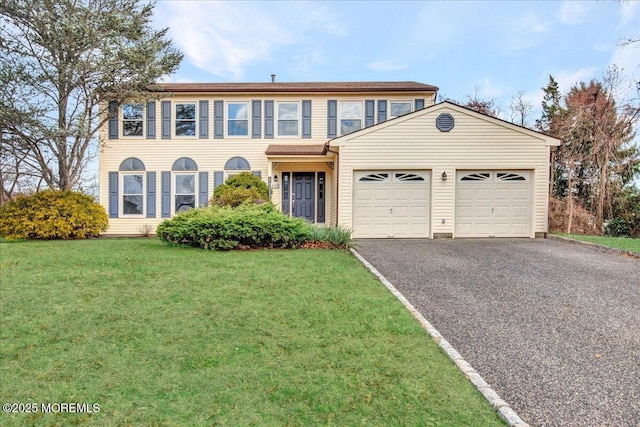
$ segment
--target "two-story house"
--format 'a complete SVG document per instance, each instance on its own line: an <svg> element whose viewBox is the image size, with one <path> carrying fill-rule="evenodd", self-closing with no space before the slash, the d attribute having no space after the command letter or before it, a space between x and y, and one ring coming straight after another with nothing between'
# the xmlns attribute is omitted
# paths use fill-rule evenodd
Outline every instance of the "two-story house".
<svg viewBox="0 0 640 427"><path fill-rule="evenodd" d="M107 210L111 221L106 235L136 235L146 226L153 230L161 221L187 209L206 204L216 187L232 174L249 171L261 177L269 186L271 200L286 214L304 218L313 223L329 225L339 224L352 228L354 237L534 237L547 232L549 149L559 140L446 102L435 104L438 87L415 82L358 82L272 83L180 83L160 84L157 102L110 104L111 118L101 132L100 174L100 201Z"/></svg>

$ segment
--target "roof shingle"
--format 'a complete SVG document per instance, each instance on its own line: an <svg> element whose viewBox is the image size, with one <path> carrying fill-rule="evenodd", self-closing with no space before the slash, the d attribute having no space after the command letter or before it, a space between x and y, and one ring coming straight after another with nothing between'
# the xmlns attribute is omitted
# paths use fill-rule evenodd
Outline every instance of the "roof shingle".
<svg viewBox="0 0 640 427"><path fill-rule="evenodd" d="M438 87L413 81L394 81L392 82L288 82L244 83L161 83L156 85L158 92L197 92L204 93L257 92L277 93L282 92L405 92L428 91L437 91Z"/></svg>

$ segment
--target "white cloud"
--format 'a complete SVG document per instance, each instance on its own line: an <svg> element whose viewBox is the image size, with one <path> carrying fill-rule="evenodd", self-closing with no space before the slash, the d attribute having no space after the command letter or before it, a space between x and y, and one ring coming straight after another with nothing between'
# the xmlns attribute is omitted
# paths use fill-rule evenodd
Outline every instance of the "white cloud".
<svg viewBox="0 0 640 427"><path fill-rule="evenodd" d="M625 77L626 87L620 88L622 92L618 95L623 99L637 98L637 82L640 82L640 48L639 43L630 45L624 46L619 46L616 48L612 57L611 64L617 66L621 73Z"/></svg>
<svg viewBox="0 0 640 427"><path fill-rule="evenodd" d="M327 63L325 52L319 48L315 48L314 50L306 51L300 54L296 54L292 56L293 64L290 64L289 68L293 71L297 73L306 73L310 71L315 67L319 65Z"/></svg>
<svg viewBox="0 0 640 427"><path fill-rule="evenodd" d="M183 51L186 61L209 73L234 80L242 80L248 67L257 64L264 63L275 56L276 51L292 46L316 43L319 32L320 37L341 37L347 33L346 27L332 9L321 4L292 2L294 3L203 1L163 1L156 4L155 19L159 26L170 28L170 35L175 45ZM308 67L309 56L299 57L303 64L287 64L292 68ZM292 50L291 58L296 56Z"/></svg>
<svg viewBox="0 0 640 427"><path fill-rule="evenodd" d="M493 83L489 77L483 78L483 80L476 84L477 93L480 98L498 98L509 92L509 88Z"/></svg>
<svg viewBox="0 0 640 427"><path fill-rule="evenodd" d="M600 52L607 52L611 50L611 44L607 43L596 43L593 47L594 50Z"/></svg>
<svg viewBox="0 0 640 427"><path fill-rule="evenodd" d="M638 12L640 9L640 3L633 1L626 1L620 3L620 10L619 8L621 19L618 27L624 27L631 23L633 20L638 18Z"/></svg>
<svg viewBox="0 0 640 427"><path fill-rule="evenodd" d="M549 32L549 23L534 12L530 10L520 16L507 18L501 37L506 46L505 47L508 52L514 52L528 50L543 43L545 35Z"/></svg>
<svg viewBox="0 0 640 427"><path fill-rule="evenodd" d="M582 81L586 82L599 76L595 75L599 72L599 68L595 67L586 67L578 70L562 70L551 74L558 83L561 93L566 93L574 85Z"/></svg>
<svg viewBox="0 0 640 427"><path fill-rule="evenodd" d="M580 24L587 21L590 6L588 2L569 0L562 1L562 3L558 12L558 18L560 22L566 25L573 25Z"/></svg>
<svg viewBox="0 0 640 427"><path fill-rule="evenodd" d="M396 63L391 60L382 60L380 61L375 61L367 64L367 68L368 68L374 71L379 71L383 72L388 71L396 71L406 69L410 66L406 64L400 64Z"/></svg>

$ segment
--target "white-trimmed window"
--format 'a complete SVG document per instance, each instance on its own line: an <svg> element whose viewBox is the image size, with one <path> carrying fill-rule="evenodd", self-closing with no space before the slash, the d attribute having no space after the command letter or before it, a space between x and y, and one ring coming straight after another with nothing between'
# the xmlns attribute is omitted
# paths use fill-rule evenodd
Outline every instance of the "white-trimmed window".
<svg viewBox="0 0 640 427"><path fill-rule="evenodd" d="M279 102L277 105L278 129L278 136L299 136L299 119L300 107L298 102Z"/></svg>
<svg viewBox="0 0 640 427"><path fill-rule="evenodd" d="M196 136L196 103L175 103L175 136Z"/></svg>
<svg viewBox="0 0 640 427"><path fill-rule="evenodd" d="M138 173L121 173L122 181L122 215L144 215L144 174Z"/></svg>
<svg viewBox="0 0 640 427"><path fill-rule="evenodd" d="M232 136L249 136L249 102L229 102L227 105L227 135Z"/></svg>
<svg viewBox="0 0 640 427"><path fill-rule="evenodd" d="M143 137L143 110L144 112L143 104L122 104L122 133L124 137L138 136Z"/></svg>
<svg viewBox="0 0 640 427"><path fill-rule="evenodd" d="M174 211L176 214L196 207L196 174L194 173L180 172L182 173L174 173Z"/></svg>
<svg viewBox="0 0 640 427"><path fill-rule="evenodd" d="M413 103L410 101L390 101L389 106L389 118L393 118L407 114L412 113Z"/></svg>
<svg viewBox="0 0 640 427"><path fill-rule="evenodd" d="M119 167L119 189L115 189L118 194L121 201L118 216L141 216L144 214L145 194L145 168L144 164L140 159L133 157L129 157L122 161Z"/></svg>
<svg viewBox="0 0 640 427"><path fill-rule="evenodd" d="M344 101L340 103L340 134L343 135L362 129L363 107L362 102L356 101Z"/></svg>

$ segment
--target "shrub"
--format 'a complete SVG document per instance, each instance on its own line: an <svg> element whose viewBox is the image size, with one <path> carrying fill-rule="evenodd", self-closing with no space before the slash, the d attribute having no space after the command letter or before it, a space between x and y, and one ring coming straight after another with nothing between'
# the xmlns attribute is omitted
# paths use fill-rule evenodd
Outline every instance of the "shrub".
<svg viewBox="0 0 640 427"><path fill-rule="evenodd" d="M221 206L229 206L236 207L246 201L263 201L268 199L268 187L259 177L248 172L244 172L239 174L233 175L228 178L225 183L217 187L214 192L214 196L209 203Z"/></svg>
<svg viewBox="0 0 640 427"><path fill-rule="evenodd" d="M327 228L319 227L312 227L310 242L315 243L322 243L325 247L336 248L348 248L352 246L351 237L351 230L347 227L337 226Z"/></svg>
<svg viewBox="0 0 640 427"><path fill-rule="evenodd" d="M609 221L604 225L603 230L605 235L615 237L630 236L630 229L629 225L625 219L618 217Z"/></svg>
<svg viewBox="0 0 640 427"><path fill-rule="evenodd" d="M246 188L242 187L234 187L223 184L217 188L214 194L214 198L209 203L213 205L222 206L236 207L246 202L255 202L264 200L255 187Z"/></svg>
<svg viewBox="0 0 640 427"><path fill-rule="evenodd" d="M310 238L310 228L304 220L297 218L291 218L278 211L275 206L269 203L258 205L250 203L245 203L234 209L228 206L213 206L189 210L161 223L156 231L159 238L169 243L215 250L245 249L252 248L291 248L298 247Z"/></svg>
<svg viewBox="0 0 640 427"><path fill-rule="evenodd" d="M46 190L34 194L30 196L18 196L15 201L8 203L0 209L0 235L10 240L23 239L82 239L97 236L108 227L108 217L103 207L97 203L89 196L78 192Z"/></svg>

